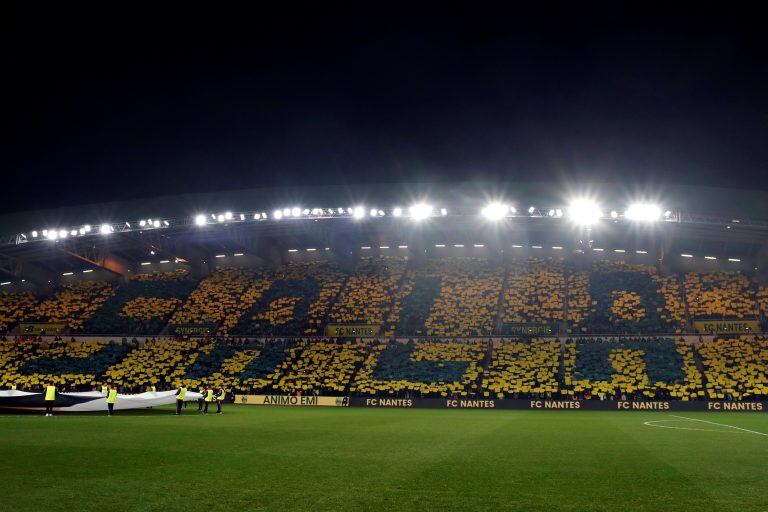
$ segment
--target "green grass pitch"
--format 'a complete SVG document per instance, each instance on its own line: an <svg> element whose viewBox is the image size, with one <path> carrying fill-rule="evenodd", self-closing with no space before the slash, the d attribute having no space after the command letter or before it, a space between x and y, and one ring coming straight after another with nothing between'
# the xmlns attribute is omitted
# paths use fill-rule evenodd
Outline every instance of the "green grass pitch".
<svg viewBox="0 0 768 512"><path fill-rule="evenodd" d="M178 511L245 510L254 511L365 511L394 510L466 511L503 510L538 511L723 511L744 512L768 510L768 436L704 422L675 418L664 412L426 410L229 406L223 415L199 416L190 409L180 418L167 409L126 412L111 418L101 414L60 415L54 418L0 414L0 509L11 511L121 511L125 510ZM768 414L688 413L683 416L768 434Z"/></svg>

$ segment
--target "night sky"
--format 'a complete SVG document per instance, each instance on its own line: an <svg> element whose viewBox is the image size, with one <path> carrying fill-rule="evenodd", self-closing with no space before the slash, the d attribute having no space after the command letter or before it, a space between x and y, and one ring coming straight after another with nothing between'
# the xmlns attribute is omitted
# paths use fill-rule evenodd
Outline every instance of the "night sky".
<svg viewBox="0 0 768 512"><path fill-rule="evenodd" d="M378 11L292 5L285 12L266 11L266 2L252 3L251 9L191 7L187 2L159 8L159 3L25 3L0 6L2 122L2 212L180 193L272 186L473 180L623 181L661 186L667 183L768 189L768 65L764 19L756 13L707 11L700 5L675 12L638 5L637 11L619 12L600 7L565 9L548 6L545 12L499 11L473 2L467 11L448 11L444 6L418 11L411 6L379 3Z"/></svg>

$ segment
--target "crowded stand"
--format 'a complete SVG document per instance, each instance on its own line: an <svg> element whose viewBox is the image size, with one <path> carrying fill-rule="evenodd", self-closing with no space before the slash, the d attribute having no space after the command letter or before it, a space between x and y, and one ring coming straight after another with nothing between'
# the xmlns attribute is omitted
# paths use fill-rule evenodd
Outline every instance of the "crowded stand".
<svg viewBox="0 0 768 512"><path fill-rule="evenodd" d="M710 272L704 273L690 272L685 275L684 282L685 290L690 316L697 319L711 319L715 318L734 319L742 319L756 316L755 290L753 286L744 274L732 272Z"/></svg>
<svg viewBox="0 0 768 512"><path fill-rule="evenodd" d="M684 318L684 311L680 310L680 299L673 294L674 280L660 278L655 267L641 264L632 264L621 261L606 260L593 265L589 282L589 292L591 299L589 314L584 324L588 333L622 333L629 334L648 333L681 332L682 328L681 322Z"/></svg>
<svg viewBox="0 0 768 512"><path fill-rule="evenodd" d="M424 267L418 270L416 274L427 275L437 275L440 279L440 293L435 299L431 307L429 316L425 321L426 334L430 336L479 336L488 335L493 332L498 303L503 283L503 268L490 264L487 260L476 258L460 258L455 260L439 259L426 261Z"/></svg>
<svg viewBox="0 0 768 512"><path fill-rule="evenodd" d="M391 309L391 305L402 279L407 259L400 257L379 257L375 258L363 257L359 261L353 273L348 278L345 286L330 312L329 319L330 323L353 324L382 324L386 320Z"/></svg>
<svg viewBox="0 0 768 512"><path fill-rule="evenodd" d="M484 397L497 398L509 398L532 397L549 398L558 394L560 387L557 379L560 368L561 346L559 340L530 339L524 340L494 341L489 364L481 385Z"/></svg>
<svg viewBox="0 0 768 512"><path fill-rule="evenodd" d="M502 320L504 324L524 322L543 323L560 323L563 319L565 292L565 277L562 259L551 258L546 260L532 258L525 261L514 261L508 267L508 275L504 294L503 315Z"/></svg>
<svg viewBox="0 0 768 512"><path fill-rule="evenodd" d="M110 283L98 281L83 281L75 283L62 285L52 296L41 301L38 305L30 320L49 322L63 322L73 331L82 331L86 319L90 318L102 305L114 295L115 287Z"/></svg>
<svg viewBox="0 0 768 512"><path fill-rule="evenodd" d="M37 307L38 302L32 293L27 292L21 293L0 293L0 332L4 332L14 327L20 322L30 319L33 315Z"/></svg>
<svg viewBox="0 0 768 512"><path fill-rule="evenodd" d="M582 340L566 340L564 354L564 376L565 392L580 397L606 399L639 399L670 398L689 400L701 396L701 376L696 366L689 343L666 338L621 338L617 340L593 338Z"/></svg>
<svg viewBox="0 0 768 512"><path fill-rule="evenodd" d="M363 395L374 395L433 397L474 396L478 378L483 370L481 364L488 350L487 342L479 340L453 341L411 341L406 343L379 341L375 342L356 378L350 389L352 393Z"/></svg>
<svg viewBox="0 0 768 512"><path fill-rule="evenodd" d="M198 357L202 354L208 353L213 347L212 343L196 340L184 340L172 339L168 340L152 339L133 349L118 363L110 367L105 373L106 380L120 384L124 388L143 391L154 386L158 388L169 389L180 384L189 366L193 365Z"/></svg>
<svg viewBox="0 0 768 512"><path fill-rule="evenodd" d="M52 382L67 389L90 389L96 385L97 378L103 374L109 366L121 360L133 348L128 344L119 344L114 342L85 340L81 341L71 341L60 340L44 343L40 343L27 339L11 341L3 341L3 373L0 379L0 384L16 384L19 388L33 389Z"/></svg>
<svg viewBox="0 0 768 512"><path fill-rule="evenodd" d="M243 315L235 327L231 330L231 334L243 334L285 336L315 335L322 332L331 302L338 294L344 282L344 275L333 261L314 261L312 262L293 262L279 266L270 277L271 284L261 295L250 310Z"/></svg>
<svg viewBox="0 0 768 512"><path fill-rule="evenodd" d="M158 334L163 330L169 319L195 287L195 281L190 278L189 271L184 268L172 271L138 274L133 277L129 283L118 287L115 294L85 322L85 331L91 334Z"/></svg>
<svg viewBox="0 0 768 512"><path fill-rule="evenodd" d="M278 366L274 386L279 391L289 393L312 394L328 393L339 394L345 391L349 382L359 365L365 360L365 356L368 350L368 343L364 341L334 341L322 340L314 341L302 340L288 350L286 360Z"/></svg>
<svg viewBox="0 0 768 512"><path fill-rule="evenodd" d="M751 336L742 336L737 338L725 339L717 339L713 341L699 344L697 348L700 355L706 380L706 393L708 398L723 400L768 400L768 342L765 337Z"/></svg>
<svg viewBox="0 0 768 512"><path fill-rule="evenodd" d="M242 315L251 308L269 286L270 282L265 271L237 268L220 268L201 281L180 309L175 312L170 320L170 324L199 324L212 323L216 325L219 333L224 334L237 325Z"/></svg>

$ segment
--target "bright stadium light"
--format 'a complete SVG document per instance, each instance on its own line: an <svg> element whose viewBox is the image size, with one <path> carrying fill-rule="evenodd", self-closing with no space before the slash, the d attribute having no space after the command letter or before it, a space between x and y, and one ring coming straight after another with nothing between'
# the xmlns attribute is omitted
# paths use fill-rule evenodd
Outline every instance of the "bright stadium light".
<svg viewBox="0 0 768 512"><path fill-rule="evenodd" d="M630 220L641 222L655 222L661 219L662 215L662 211L659 206L651 203L634 203L628 207L625 213L625 217Z"/></svg>
<svg viewBox="0 0 768 512"><path fill-rule="evenodd" d="M409 208L409 212L412 219L417 220L422 220L427 218L431 215L432 211L432 206L424 203L420 203L414 205Z"/></svg>
<svg viewBox="0 0 768 512"><path fill-rule="evenodd" d="M353 209L352 210L352 214L355 219L362 219L365 215L365 208L362 206L358 206Z"/></svg>
<svg viewBox="0 0 768 512"><path fill-rule="evenodd" d="M140 227L145 227L146 225L146 221L142 219L139 223Z"/></svg>
<svg viewBox="0 0 768 512"><path fill-rule="evenodd" d="M481 214L489 220L496 221L506 217L509 207L504 204L495 202L487 205L481 210Z"/></svg>
<svg viewBox="0 0 768 512"><path fill-rule="evenodd" d="M580 199L572 202L566 211L572 221L579 225L588 226L595 224L602 216L602 211L596 203L590 200L584 199Z"/></svg>
<svg viewBox="0 0 768 512"><path fill-rule="evenodd" d="M282 219L283 215L283 212L280 210L275 210L273 213L273 219L274 217L277 221L278 220Z"/></svg>
<svg viewBox="0 0 768 512"><path fill-rule="evenodd" d="M397 207L393 209L392 213L394 217L400 217L402 214L402 208L398 207Z"/></svg>
<svg viewBox="0 0 768 512"><path fill-rule="evenodd" d="M195 216L195 224L198 226L202 226L206 224L206 216L203 214L199 214Z"/></svg>
<svg viewBox="0 0 768 512"><path fill-rule="evenodd" d="M298 207L293 207L291 211L291 215L294 217L299 217L301 214L301 209Z"/></svg>
<svg viewBox="0 0 768 512"><path fill-rule="evenodd" d="M100 227L100 233L103 235L110 234L112 231L112 226L109 224L102 224Z"/></svg>
<svg viewBox="0 0 768 512"><path fill-rule="evenodd" d="M32 238L37 238L38 236L38 232L34 230L31 233Z"/></svg>

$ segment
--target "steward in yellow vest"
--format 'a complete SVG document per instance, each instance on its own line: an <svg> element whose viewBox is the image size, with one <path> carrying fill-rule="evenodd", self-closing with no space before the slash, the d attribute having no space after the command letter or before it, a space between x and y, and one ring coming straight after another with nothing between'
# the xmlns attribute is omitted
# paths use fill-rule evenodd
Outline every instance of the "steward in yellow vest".
<svg viewBox="0 0 768 512"><path fill-rule="evenodd" d="M203 414L207 414L209 405L214 399L214 392L212 388L208 388L205 393L204 398L204 402L205 402Z"/></svg>
<svg viewBox="0 0 768 512"><path fill-rule="evenodd" d="M56 393L56 387L52 384L48 384L45 389L45 404L46 416L53 416L53 407L55 403Z"/></svg>
<svg viewBox="0 0 768 512"><path fill-rule="evenodd" d="M101 394L105 396L107 396L109 390L107 386L106 385L102 385L101 388Z"/></svg>
<svg viewBox="0 0 768 512"><path fill-rule="evenodd" d="M224 389L220 388L218 391L216 398L217 406L217 414L222 414L222 410L221 407L222 403L226 398L226 393Z"/></svg>
<svg viewBox="0 0 768 512"><path fill-rule="evenodd" d="M114 408L117 398L117 390L115 386L110 386L108 390L107 398L108 412L108 416L113 416Z"/></svg>
<svg viewBox="0 0 768 512"><path fill-rule="evenodd" d="M11 390L15 391L16 389L17 391L17 386L15 383L11 385Z"/></svg>
<svg viewBox="0 0 768 512"><path fill-rule="evenodd" d="M180 415L181 413L182 406L184 402L184 398L186 394L186 387L182 384L180 384L176 394L176 415Z"/></svg>

